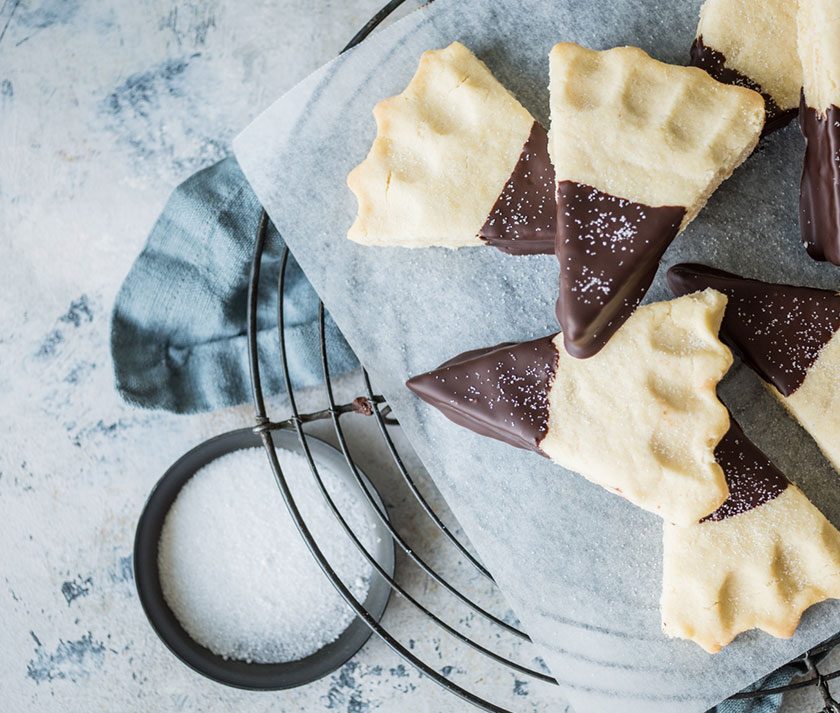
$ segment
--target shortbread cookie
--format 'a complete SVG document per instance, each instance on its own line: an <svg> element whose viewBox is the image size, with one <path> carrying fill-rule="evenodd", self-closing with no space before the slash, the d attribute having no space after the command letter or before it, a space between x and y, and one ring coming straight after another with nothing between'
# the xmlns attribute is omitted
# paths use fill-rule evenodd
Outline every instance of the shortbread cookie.
<svg viewBox="0 0 840 713"><path fill-rule="evenodd" d="M840 331L840 295L832 291L763 282L749 279L702 265L685 264L672 267L668 274L669 285L675 294L682 295L709 288L720 291L730 298L723 320L722 337L762 379L795 419L809 432L836 470L840 471Z"/></svg>
<svg viewBox="0 0 840 713"><path fill-rule="evenodd" d="M800 224L802 240L810 256L814 259L840 265L840 10L836 0L799 0L798 25L799 52L803 70L803 95L800 110L800 126L807 143L800 191Z"/></svg>
<svg viewBox="0 0 840 713"><path fill-rule="evenodd" d="M716 337L727 298L711 289L703 293L639 308L600 353L588 360L577 360L563 350L561 334L519 344L507 344L466 353L406 383L410 389L453 421L476 432L539 453L668 520L684 524L693 523L722 504L728 493L723 473L715 461L713 450L730 425L727 410L717 399L715 387L732 363L731 353Z"/></svg>
<svg viewBox="0 0 840 713"><path fill-rule="evenodd" d="M547 132L466 47L456 42L444 49L424 52L414 77L402 93L378 103L374 111L378 132L367 158L348 175L348 184L358 200L358 214L347 235L351 240L368 245L396 245L408 247L492 245L512 254L554 253L555 217L553 168L547 154Z"/></svg>
<svg viewBox="0 0 840 713"><path fill-rule="evenodd" d="M764 135L787 125L797 114L802 84L802 70L797 50L797 0L706 0L701 10L697 34L691 49L691 64L703 69L719 81L749 88L760 93L765 100L766 116Z"/></svg>
<svg viewBox="0 0 840 713"><path fill-rule="evenodd" d="M840 533L797 487L793 485L743 433L735 421L716 449L716 456L725 473L731 494L724 505L698 523L685 527L664 523L663 588L661 600L662 629L668 636L692 640L713 654L746 630L757 628L782 639L792 636L805 609L828 598L840 598Z"/></svg>
<svg viewBox="0 0 840 713"><path fill-rule="evenodd" d="M567 43L555 45L550 54L551 130L548 144L557 180L557 230L556 251L560 264L560 292L556 308L567 352L582 359L597 353L641 301L653 280L660 258L674 237L695 217L715 189L747 157L757 143L764 121L764 104L761 96L749 89L722 84L697 68L673 66L656 61L637 48L625 47L598 52Z"/></svg>

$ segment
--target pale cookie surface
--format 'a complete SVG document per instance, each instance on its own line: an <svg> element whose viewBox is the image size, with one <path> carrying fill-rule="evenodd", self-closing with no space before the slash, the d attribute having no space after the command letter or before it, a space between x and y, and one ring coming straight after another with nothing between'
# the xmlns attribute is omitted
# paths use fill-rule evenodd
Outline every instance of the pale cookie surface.
<svg viewBox="0 0 840 713"><path fill-rule="evenodd" d="M808 106L822 112L832 105L840 107L840 4L835 0L800 0L797 18L798 30L798 46L803 72L803 88L805 100Z"/></svg>
<svg viewBox="0 0 840 713"><path fill-rule="evenodd" d="M568 42L554 46L550 55L550 85L551 123L549 149L558 181L573 181L646 206L682 206L686 211L681 227L685 227L697 214L711 194L754 149L764 125L764 100L754 91L717 82L701 69L664 64L631 46L596 52Z"/></svg>
<svg viewBox="0 0 840 713"><path fill-rule="evenodd" d="M754 280L699 264L680 264L670 268L667 278L672 291L679 296L710 287L726 294L729 300L722 324L722 336L757 374L791 414L815 440L835 468L840 472L840 294L825 290Z"/></svg>
<svg viewBox="0 0 840 713"><path fill-rule="evenodd" d="M400 245L408 247L444 246L452 248L483 244L478 235L519 159L534 124L534 118L493 76L487 67L459 42L443 49L424 52L414 78L401 94L379 102L373 110L378 132L367 158L348 175L348 184L358 200L358 216L347 234L351 240L368 245Z"/></svg>
<svg viewBox="0 0 840 713"><path fill-rule="evenodd" d="M715 460L714 449L729 427L729 413L716 397L716 386L732 364L731 352L717 338L727 298L712 289L685 297L640 307L596 356L583 360L570 357L562 347L562 334L554 340L560 357L548 397L549 411L548 432L539 446L554 461L671 522L692 524L722 504L729 493L723 472Z"/></svg>
<svg viewBox="0 0 840 713"><path fill-rule="evenodd" d="M797 49L796 0L706 0L702 8L697 33L705 45L723 54L728 66L756 82L782 110L795 109L799 104L802 81L802 69Z"/></svg>
<svg viewBox="0 0 840 713"><path fill-rule="evenodd" d="M836 470L840 473L840 333L835 333L828 343L821 351L816 361L808 370L800 387L788 397L783 396L776 388L768 384L769 389L812 437Z"/></svg>
<svg viewBox="0 0 840 713"><path fill-rule="evenodd" d="M784 492L763 505L726 519L699 523L686 527L664 524L662 618L663 630L670 636L694 641L710 653L715 653L741 633L756 628L783 639L792 636L804 611L812 605L828 598L840 598L840 534L798 488L789 484Z"/></svg>

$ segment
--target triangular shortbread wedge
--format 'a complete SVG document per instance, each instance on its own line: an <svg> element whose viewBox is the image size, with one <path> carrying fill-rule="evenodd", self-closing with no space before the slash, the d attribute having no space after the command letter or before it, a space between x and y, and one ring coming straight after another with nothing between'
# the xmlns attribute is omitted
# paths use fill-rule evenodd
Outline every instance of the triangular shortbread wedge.
<svg viewBox="0 0 840 713"><path fill-rule="evenodd" d="M765 100L766 116L764 134L783 128L797 115L802 84L802 70L797 50L797 0L706 0L701 10L697 34L691 49L691 64L705 70L718 81L745 87L759 92Z"/></svg>
<svg viewBox="0 0 840 713"><path fill-rule="evenodd" d="M683 264L672 267L668 273L668 281L673 293L680 295L711 288L726 294L729 300L722 327L722 337L764 381L771 392L814 439L836 470L840 471L840 342L840 294L826 290L763 282L746 278L702 265Z"/></svg>
<svg viewBox="0 0 840 713"><path fill-rule="evenodd" d="M797 18L798 26L798 46L803 72L803 92L800 110L800 125L807 142L800 192L800 224L802 240L810 256L814 259L840 265L840 8L835 0L800 0Z"/></svg>
<svg viewBox="0 0 840 713"><path fill-rule="evenodd" d="M348 184L358 200L358 214L347 235L351 240L367 245L417 247L441 246L451 248L489 244L511 254L554 254L555 217L553 168L548 157L546 131L516 99L494 78L489 69L462 44L455 42L446 48L424 52L414 77L402 93L379 102L373 110L378 132L367 157L348 175Z"/></svg>
<svg viewBox="0 0 840 713"><path fill-rule="evenodd" d="M825 599L840 597L840 533L795 485L789 483L785 477L759 449L747 439L734 420L729 431L715 451L729 483L730 497L722 507L699 522L687 527L665 523L663 543L663 590L661 600L662 627L666 635L694 641L710 653L715 653L744 631L757 628L782 639L792 636L805 609Z"/></svg>
<svg viewBox="0 0 840 713"><path fill-rule="evenodd" d="M714 457L714 448L729 426L728 411L717 399L715 388L732 363L731 353L716 337L727 298L711 289L701 294L640 307L599 354L587 360L574 359L563 348L561 335L465 353L430 372L412 378L406 385L418 396L440 410L449 419L476 432L543 455L645 509L682 524L693 523L722 504L728 495L725 479Z"/></svg>
<svg viewBox="0 0 840 713"><path fill-rule="evenodd" d="M751 153L759 138L764 122L764 103L759 93L718 82L701 69L664 64L631 46L596 52L571 43L557 44L550 53L551 124L549 150L556 174L557 222L556 254L560 263L560 289L556 313L563 329L565 348L574 356L586 359L601 349L641 301L653 280L660 258L674 237L695 217L715 189Z"/></svg>

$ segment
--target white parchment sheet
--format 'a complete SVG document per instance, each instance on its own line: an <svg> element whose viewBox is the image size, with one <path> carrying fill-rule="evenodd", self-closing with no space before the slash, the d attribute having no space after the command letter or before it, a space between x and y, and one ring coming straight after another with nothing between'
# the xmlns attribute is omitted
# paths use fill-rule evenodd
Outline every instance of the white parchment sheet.
<svg viewBox="0 0 840 713"><path fill-rule="evenodd" d="M407 391L404 380L468 349L539 336L558 330L553 313L558 269L552 256L509 257L491 248L406 250L357 246L344 238L357 206L345 183L346 174L365 156L376 131L371 110L376 101L401 91L415 71L420 53L459 40L471 48L540 120L547 121L547 55L554 42L568 39L596 48L634 43L666 62L687 63L700 0L436 0L316 72L265 111L235 142L236 156L271 217L349 341L388 400L423 461L528 632L538 644L562 691L579 713L674 713L702 711L840 629L840 602L829 602L810 609L792 641L781 641L760 633L748 633L714 657L690 642L667 640L660 630L661 528L659 520L539 457L460 429ZM811 262L798 242L797 209L802 140L795 124L767 139L670 249L648 299L665 299L664 269L676 262L694 259L751 276L839 288L840 276L836 268ZM749 370L737 363L720 392L748 433L836 524L840 518L840 490L837 479L808 437L785 415Z"/></svg>

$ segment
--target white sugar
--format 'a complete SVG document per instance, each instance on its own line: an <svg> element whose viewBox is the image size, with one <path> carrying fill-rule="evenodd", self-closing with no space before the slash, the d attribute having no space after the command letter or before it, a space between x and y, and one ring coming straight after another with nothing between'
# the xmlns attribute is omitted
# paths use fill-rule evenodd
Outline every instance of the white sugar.
<svg viewBox="0 0 840 713"><path fill-rule="evenodd" d="M336 639L351 623L355 615L317 565L291 519L262 449L252 448L225 455L198 471L182 489L165 519L159 546L158 564L164 597L180 623L193 639L222 657L262 663L273 663L302 659ZM279 449L279 461L305 522L332 566L357 599L363 602L369 587L372 569L334 517L315 483L307 461L298 453ZM350 484L318 462L319 471L334 502L367 550L374 554L377 541L372 512L355 483Z"/></svg>

